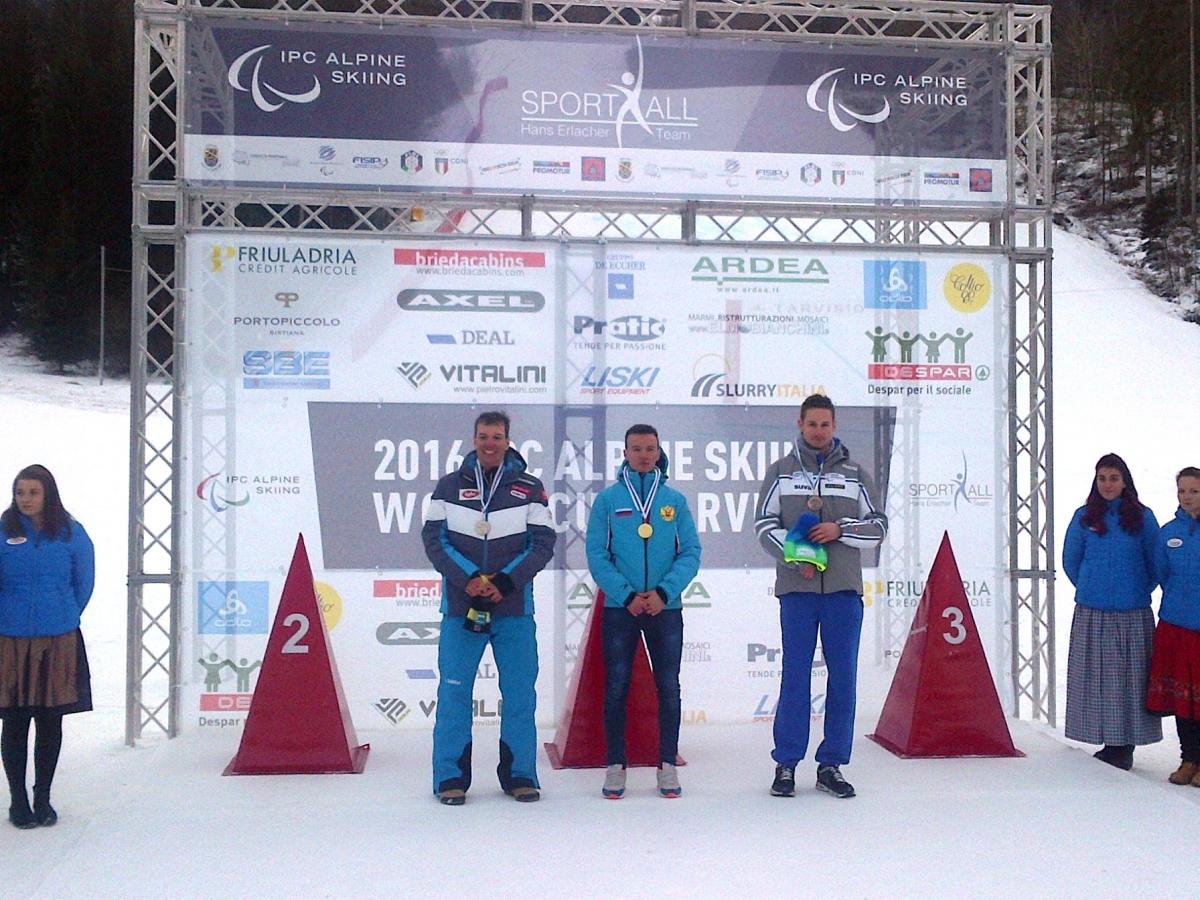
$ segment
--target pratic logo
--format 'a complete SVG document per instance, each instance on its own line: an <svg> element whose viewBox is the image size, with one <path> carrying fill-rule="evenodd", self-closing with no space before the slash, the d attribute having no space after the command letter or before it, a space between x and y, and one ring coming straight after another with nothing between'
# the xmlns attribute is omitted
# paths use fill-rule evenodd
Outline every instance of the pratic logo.
<svg viewBox="0 0 1200 900"><path fill-rule="evenodd" d="M643 396L649 394L661 371L661 367L619 366L589 366L579 381L579 393L587 395L624 395Z"/></svg>
<svg viewBox="0 0 1200 900"><path fill-rule="evenodd" d="M541 293L530 291L487 292L477 291L455 291L431 289L406 289L397 294L397 303L401 309L417 312L462 312L466 311L496 313L536 313L545 307L545 298Z"/></svg>
<svg viewBox="0 0 1200 900"><path fill-rule="evenodd" d="M241 274L268 275L287 274L332 277L357 277L357 259L353 250L349 248L310 245L272 244L237 244L233 245L213 245L210 250L209 263L214 273L222 273L232 268Z"/></svg>
<svg viewBox="0 0 1200 900"><path fill-rule="evenodd" d="M249 493L241 492L245 495L237 498L236 477L232 476L226 479L220 478L223 473L219 472L204 477L197 485L195 489L196 496L210 507L213 512L222 513L231 508L246 506L251 500Z"/></svg>
<svg viewBox="0 0 1200 900"><path fill-rule="evenodd" d="M436 621L427 621L423 622L383 622L376 628L376 638L379 643L390 646L437 645L439 640L441 623Z"/></svg>
<svg viewBox="0 0 1200 900"><path fill-rule="evenodd" d="M242 359L243 389L328 390L331 386L331 355L329 351L308 351L255 349L246 351Z"/></svg>
<svg viewBox="0 0 1200 900"><path fill-rule="evenodd" d="M920 260L864 260L865 307L870 309L919 310L927 308L926 263Z"/></svg>
<svg viewBox="0 0 1200 900"><path fill-rule="evenodd" d="M198 634L266 634L269 602L269 583L265 581L200 581L197 585Z"/></svg>
<svg viewBox="0 0 1200 900"><path fill-rule="evenodd" d="M415 150L409 150L400 156L400 167L405 173L415 174L423 170L423 158L421 154Z"/></svg>
<svg viewBox="0 0 1200 900"><path fill-rule="evenodd" d="M699 126L699 119L690 113L688 95L644 91L645 61L640 37L635 37L637 69L601 77L595 89L569 90L525 89L521 91L521 134L534 137L575 138L573 143L594 146L615 142L618 148L623 148L626 127L636 129L649 136L652 143L659 145L692 142L692 130Z"/></svg>
<svg viewBox="0 0 1200 900"><path fill-rule="evenodd" d="M821 259L812 257L729 255L713 256L702 255L693 263L690 280L695 283L713 283L719 286L728 283L765 284L828 284L831 280L829 274Z"/></svg>
<svg viewBox="0 0 1200 900"><path fill-rule="evenodd" d="M948 304L957 311L965 313L975 313L985 308L991 299L992 291L991 279L982 267L973 263L961 263L952 267L945 277L943 284L943 293Z"/></svg>
<svg viewBox="0 0 1200 900"><path fill-rule="evenodd" d="M494 346L516 346L517 342L508 330L462 329L457 338L452 333L426 333L428 343L435 345Z"/></svg>
<svg viewBox="0 0 1200 900"><path fill-rule="evenodd" d="M330 85L367 89L404 87L407 80L407 59L405 54L326 51L301 43L304 39L297 36L291 46L259 45L245 51L236 57L230 66L227 77L228 84L240 93L248 93L259 110L270 114L289 104L302 105L315 102L322 94L322 75Z"/></svg>
<svg viewBox="0 0 1200 900"><path fill-rule="evenodd" d="M395 367L398 374L414 389L419 389L431 379L433 373L421 362L405 362Z"/></svg>
<svg viewBox="0 0 1200 900"><path fill-rule="evenodd" d="M641 315L628 315L609 320L599 320L586 316L574 316L573 333L578 336L588 335L595 336L608 336L621 341L638 344L654 341L663 336L667 324L663 320Z"/></svg>
<svg viewBox="0 0 1200 900"><path fill-rule="evenodd" d="M990 378L990 368L986 366L973 367L967 360L967 346L974 334L960 327L951 332L937 333L934 329L926 334L904 330L900 332L885 332L882 326L876 326L873 332L864 333L871 343L872 362L866 367L869 380L884 381L985 381ZM949 343L954 363L942 362L942 345ZM919 344L924 350L925 358L923 362L914 358ZM969 393L971 388L963 386L950 391L954 393ZM894 350L899 354L899 362L887 361ZM938 390L943 393L951 389ZM870 393L881 393L878 389Z"/></svg>
<svg viewBox="0 0 1200 900"><path fill-rule="evenodd" d="M691 397L698 398L740 399L802 399L820 391L822 385L779 382L762 382L734 381L730 374L728 362L720 355L708 354L699 358L693 367L693 376L695 380L691 389ZM713 372L714 367L720 370Z"/></svg>
<svg viewBox="0 0 1200 900"><path fill-rule="evenodd" d="M393 252L394 266L416 266L418 274L469 275L489 275L522 276L529 270L544 269L546 265L546 256L545 252L504 250L467 250L455 248L395 248Z"/></svg>
<svg viewBox="0 0 1200 900"><path fill-rule="evenodd" d="M371 705L377 711L394 726L399 724L412 712L412 708L403 700L398 698L382 698Z"/></svg>
<svg viewBox="0 0 1200 900"><path fill-rule="evenodd" d="M990 507L994 502L994 494L991 486L983 482L969 480L968 463L965 451L961 451L961 466L950 479L938 481L919 481L910 483L907 492L909 501L913 506L932 507L940 507L951 506L955 512L959 511L961 502L964 509L975 507Z"/></svg>

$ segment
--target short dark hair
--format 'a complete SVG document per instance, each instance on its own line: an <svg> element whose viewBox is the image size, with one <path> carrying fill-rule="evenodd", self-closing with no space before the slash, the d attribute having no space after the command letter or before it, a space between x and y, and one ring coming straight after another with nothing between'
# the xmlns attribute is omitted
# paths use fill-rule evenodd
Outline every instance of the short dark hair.
<svg viewBox="0 0 1200 900"><path fill-rule="evenodd" d="M510 434L511 421L507 413L501 410L493 410L491 411L486 411L478 415L474 423L473 429L473 433L477 432L480 425L503 425L506 439Z"/></svg>
<svg viewBox="0 0 1200 900"><path fill-rule="evenodd" d="M812 394L803 401L800 408L800 419L803 420L809 411L815 409L825 409L830 411L833 418L836 419L836 414L835 407L831 399L827 396L823 394Z"/></svg>
<svg viewBox="0 0 1200 900"><path fill-rule="evenodd" d="M1186 466L1178 472L1176 479L1177 485L1179 480L1185 477L1196 478L1200 478L1200 468L1193 466Z"/></svg>
<svg viewBox="0 0 1200 900"><path fill-rule="evenodd" d="M624 438L626 447L628 447L629 438L633 435L652 435L656 437L656 441L660 438L656 428L647 424L636 424L629 427L626 432Z"/></svg>
<svg viewBox="0 0 1200 900"><path fill-rule="evenodd" d="M12 486L12 503L0 516L0 528L8 537L16 537L22 534L23 530L16 501L17 483L22 480L39 482L43 490L44 500L42 533L56 539L61 538L66 539L70 537L72 518L63 506L56 481L51 473L45 466L34 464L21 469L14 479Z"/></svg>

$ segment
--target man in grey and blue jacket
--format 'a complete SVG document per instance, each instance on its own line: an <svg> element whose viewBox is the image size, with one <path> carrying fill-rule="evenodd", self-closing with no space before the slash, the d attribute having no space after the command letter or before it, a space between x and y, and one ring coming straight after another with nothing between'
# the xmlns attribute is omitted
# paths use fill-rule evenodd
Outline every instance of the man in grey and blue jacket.
<svg viewBox="0 0 1200 900"><path fill-rule="evenodd" d="M783 650L783 675L774 724L776 775L770 792L777 797L795 795L795 767L807 753L811 707L811 667L819 632L828 673L823 740L816 752L817 788L840 798L854 797L854 790L839 771L851 758L856 700L857 659L863 613L861 551L876 548L887 534L887 518L876 503L874 483L863 467L851 460L845 446L836 438L836 409L828 397L813 394L802 403L798 424L800 432L790 453L770 466L760 490L755 529L761 546L776 560L776 594L779 599ZM826 551L815 564L813 554L796 557L790 549L799 542L820 546ZM803 534L794 533L798 523Z"/></svg>

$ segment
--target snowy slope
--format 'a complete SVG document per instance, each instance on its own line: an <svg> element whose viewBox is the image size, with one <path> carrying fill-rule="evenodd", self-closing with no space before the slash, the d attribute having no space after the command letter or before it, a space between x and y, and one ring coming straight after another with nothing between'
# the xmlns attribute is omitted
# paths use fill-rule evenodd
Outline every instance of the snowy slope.
<svg viewBox="0 0 1200 900"><path fill-rule="evenodd" d="M844 896L1115 896L1137 891L1166 898L1195 895L1193 835L1200 831L1200 790L1166 785L1178 749L1171 726L1163 745L1140 751L1131 775L1102 766L1050 729L1013 722L1014 737L1026 759L902 761L861 739L847 773L861 794L846 804L804 789L792 801L768 797L770 732L768 725L685 727L682 737L684 798L668 803L653 796L649 770L632 771L628 796L619 803L601 801L597 771L554 772L543 762L544 802L521 807L499 794L490 775L496 748L488 731L477 742L476 787L464 809L440 808L428 795L429 734L361 730L374 747L363 776L220 778L237 745L235 733L196 734L125 749L123 730L128 414L128 385L96 386L38 373L8 340L0 345L0 479L37 460L56 471L68 506L89 528L98 546L98 588L84 623L92 658L98 712L69 719L55 798L62 818L57 829L22 832L0 826L0 896L537 896L711 896L768 894ZM1128 459L1143 497L1163 520L1174 511L1173 472L1200 462L1200 328L1181 322L1099 250L1078 237L1055 232L1055 454L1058 545L1072 510L1084 500L1095 458L1112 449ZM877 717L887 676L865 665L858 733L870 731ZM1062 669L1072 601L1064 578L1057 585Z"/></svg>

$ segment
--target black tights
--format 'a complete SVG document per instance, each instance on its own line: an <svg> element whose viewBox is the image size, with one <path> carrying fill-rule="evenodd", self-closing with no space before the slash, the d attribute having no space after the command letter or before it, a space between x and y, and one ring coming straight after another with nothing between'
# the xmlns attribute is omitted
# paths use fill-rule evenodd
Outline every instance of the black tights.
<svg viewBox="0 0 1200 900"><path fill-rule="evenodd" d="M1176 716L1176 723L1181 749L1182 761L1200 764L1200 720L1184 718Z"/></svg>
<svg viewBox="0 0 1200 900"><path fill-rule="evenodd" d="M48 799L62 744L62 714L51 712L31 712L18 710L2 713L3 725L0 734L0 752L14 807L27 804L26 781L29 730L31 721L37 722L34 750L35 800Z"/></svg>

